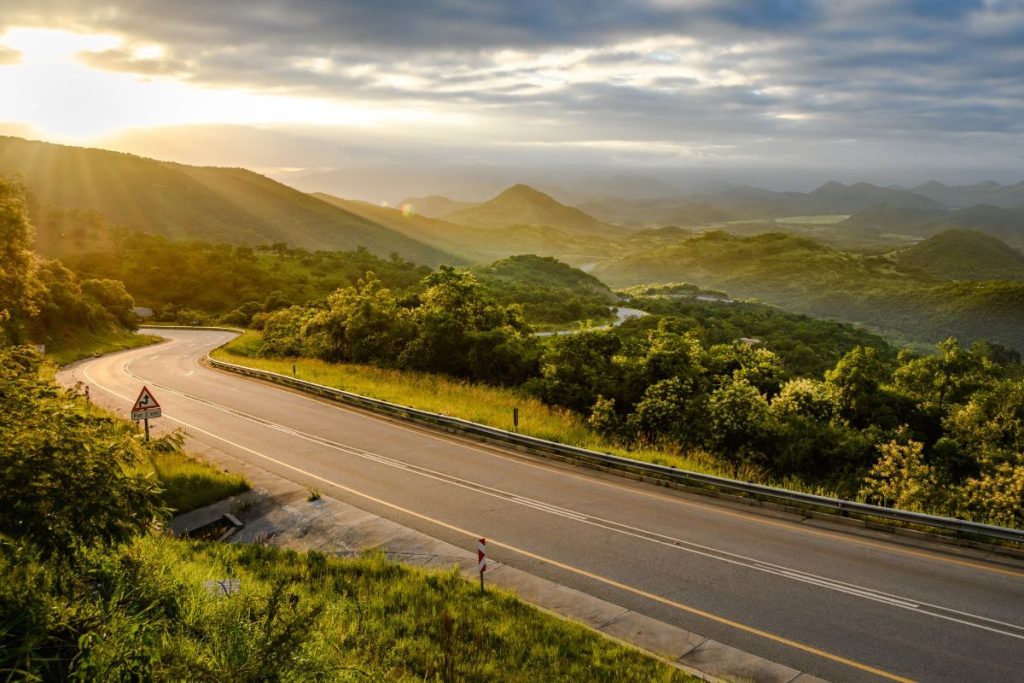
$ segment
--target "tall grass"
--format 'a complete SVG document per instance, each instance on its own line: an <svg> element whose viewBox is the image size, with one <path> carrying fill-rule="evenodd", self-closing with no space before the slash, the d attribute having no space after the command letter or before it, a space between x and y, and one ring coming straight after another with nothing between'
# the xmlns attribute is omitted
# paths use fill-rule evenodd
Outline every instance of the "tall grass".
<svg viewBox="0 0 1024 683"><path fill-rule="evenodd" d="M378 554L342 560L315 552L303 553L256 545L231 545L182 541L153 536L141 539L103 562L104 571L96 573L96 589L83 600L104 603L107 594L118 598L77 641L82 651L74 664L97 680L129 680L141 673L153 680L284 680L501 681L691 681L695 679L635 649L603 637L580 625L550 616L493 587L483 594L454 569L440 573L391 563ZM219 596L207 589L208 581L238 579L238 592Z"/></svg>
<svg viewBox="0 0 1024 683"><path fill-rule="evenodd" d="M149 462L142 466L158 479L163 489L161 496L164 503L178 514L194 510L232 495L249 490L249 485L243 476L220 470L183 452L152 453Z"/></svg>
<svg viewBox="0 0 1024 683"><path fill-rule="evenodd" d="M65 365L86 357L97 355L154 344L162 341L158 336L134 333L125 331L113 332L109 331L97 332L80 331L52 341L46 344L46 351L56 365Z"/></svg>

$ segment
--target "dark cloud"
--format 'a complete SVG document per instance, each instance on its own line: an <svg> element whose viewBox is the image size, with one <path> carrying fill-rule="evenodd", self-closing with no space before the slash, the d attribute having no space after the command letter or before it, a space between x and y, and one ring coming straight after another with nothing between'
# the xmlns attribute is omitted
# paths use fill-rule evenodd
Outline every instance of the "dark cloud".
<svg viewBox="0 0 1024 683"><path fill-rule="evenodd" d="M804 155L847 154L850 144L895 157L912 148L966 149L971 145L992 145L979 154L1017 156L1024 140L1024 0L861 0L847 4L822 0L517 0L377 0L373 2L326 0L133 0L82 3L76 0L9 0L0 22L9 25L53 25L123 34L126 47L81 58L97 68L175 77L201 84L403 105L412 102L477 111L494 121L493 134L511 143L599 140L675 143L682 147L744 148L745 155L779 155L781 149ZM162 58L138 60L132 46L151 43L165 47Z"/></svg>

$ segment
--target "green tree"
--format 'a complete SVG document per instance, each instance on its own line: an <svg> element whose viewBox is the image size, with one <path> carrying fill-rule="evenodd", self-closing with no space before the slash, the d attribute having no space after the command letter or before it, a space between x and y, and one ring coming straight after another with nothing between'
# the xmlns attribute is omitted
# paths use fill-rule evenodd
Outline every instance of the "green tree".
<svg viewBox="0 0 1024 683"><path fill-rule="evenodd" d="M0 350L0 534L30 543L47 555L71 556L86 547L124 540L142 531L166 512L159 502L159 487L151 477L131 473L131 467L145 455L138 435L121 423L78 409L68 394L38 377L40 356L24 346Z"/></svg>
<svg viewBox="0 0 1024 683"><path fill-rule="evenodd" d="M40 287L36 277L36 261L30 250L32 241L33 231L28 218L23 189L12 180L0 178L0 343L22 341L25 321L38 312L38 298L40 294Z"/></svg>
<svg viewBox="0 0 1024 683"><path fill-rule="evenodd" d="M767 399L745 378L734 378L725 382L712 393L708 401L708 430L707 443L711 449L736 467L742 462L756 461L763 455L765 438L769 427L769 405Z"/></svg>

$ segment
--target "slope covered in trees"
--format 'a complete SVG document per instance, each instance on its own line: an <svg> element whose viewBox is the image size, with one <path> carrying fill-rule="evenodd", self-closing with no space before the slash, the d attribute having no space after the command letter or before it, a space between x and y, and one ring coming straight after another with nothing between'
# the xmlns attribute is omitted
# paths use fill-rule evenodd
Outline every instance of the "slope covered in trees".
<svg viewBox="0 0 1024 683"><path fill-rule="evenodd" d="M134 302L120 281L99 277L80 278L57 261L42 259L32 252L33 228L28 218L22 187L0 176L0 345L7 343L33 343L59 346L83 333L120 333L136 329L136 317L133 310Z"/></svg>
<svg viewBox="0 0 1024 683"><path fill-rule="evenodd" d="M901 269L896 262L881 256L865 256L838 251L808 239L781 233L770 233L741 238L722 232L713 232L651 250L638 250L623 257L601 263L593 274L613 286L685 281L774 304L796 312L869 325L907 339L936 342L952 334L967 343L978 340L992 341L1021 350L1024 337L1024 283L996 281L945 283L916 271Z"/></svg>
<svg viewBox="0 0 1024 683"><path fill-rule="evenodd" d="M957 229L943 232L895 254L894 259L902 266L915 269L937 278L957 280L1024 280L1024 255L998 239L974 230Z"/></svg>
<svg viewBox="0 0 1024 683"><path fill-rule="evenodd" d="M517 255L487 265L474 268L473 272L492 296L502 304L522 304L526 320L532 323L544 323L565 324L573 321L606 318L611 314L610 305L616 301L616 297L605 284L590 275L550 257L531 255Z"/></svg>
<svg viewBox="0 0 1024 683"><path fill-rule="evenodd" d="M282 242L310 249L354 249L361 246L385 258L392 252L419 262L433 265L454 260L451 255L245 169L186 166L97 149L71 147L0 136L0 174L21 174L30 193L30 214L39 231L39 251L62 256L61 243L70 232L87 232L89 227L72 219L79 214L87 218L94 211L111 224L174 238L197 238L211 241L247 245Z"/></svg>

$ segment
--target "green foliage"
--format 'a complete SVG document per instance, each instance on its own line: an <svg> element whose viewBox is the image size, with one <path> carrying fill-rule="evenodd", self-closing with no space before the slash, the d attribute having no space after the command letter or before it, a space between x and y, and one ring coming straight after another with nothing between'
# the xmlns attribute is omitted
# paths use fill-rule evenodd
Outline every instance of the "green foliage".
<svg viewBox="0 0 1024 683"><path fill-rule="evenodd" d="M293 357L303 355L334 361L370 362L378 365L433 371L459 377L480 379L495 384L519 384L536 373L537 345L517 306L503 306L494 301L471 273L444 266L422 279L419 294L400 299L371 273L354 287L338 290L322 304L310 308L296 307L270 315L264 323L264 338L260 353L265 356Z"/></svg>
<svg viewBox="0 0 1024 683"><path fill-rule="evenodd" d="M1024 255L998 239L975 230L947 230L895 254L894 258L901 266L918 270L932 277L954 280L1024 280Z"/></svg>
<svg viewBox="0 0 1024 683"><path fill-rule="evenodd" d="M615 296L604 284L592 276L552 258L532 255L517 255L472 270L494 299L503 304L522 304L525 318L532 323L566 324L577 320L604 319L611 315L610 304L615 303Z"/></svg>
<svg viewBox="0 0 1024 683"><path fill-rule="evenodd" d="M895 358L895 351L884 338L852 325L790 313L773 306L731 300L721 292L707 292L692 285L676 284L659 287L632 288L627 292L632 295L629 305L646 311L652 315L625 321L619 330L626 339L640 337L649 330L663 324L672 331L692 333L703 345L730 344L742 338L758 340L760 347L769 349L778 356L790 373L803 376L819 376L855 346L876 347L887 361Z"/></svg>
<svg viewBox="0 0 1024 683"><path fill-rule="evenodd" d="M33 342L59 345L68 337L85 332L114 334L135 329L136 323L132 299L117 282L81 280L59 262L41 260L29 251L33 230L28 220L22 187L0 177L0 344Z"/></svg>
<svg viewBox="0 0 1024 683"><path fill-rule="evenodd" d="M36 261L30 251L33 231L28 219L22 188L12 181L0 177L0 343L21 341L23 322L37 313L40 285L36 276Z"/></svg>
<svg viewBox="0 0 1024 683"><path fill-rule="evenodd" d="M781 233L769 233L743 238L715 231L655 249L642 247L618 259L605 261L593 271L596 276L614 286L687 281L702 287L721 289L739 297L754 298L804 314L859 323L911 340L935 342L953 335L965 344L979 340L994 341L1012 348L1020 347L1024 329L1024 284L1018 281L942 282L914 268L908 268L887 257L858 255L832 249L810 239Z"/></svg>
<svg viewBox="0 0 1024 683"><path fill-rule="evenodd" d="M312 252L288 247L283 243L255 248L213 244L196 241L173 241L163 236L118 232L112 246L100 251L78 253L65 257L66 263L83 277L120 280L140 304L154 309L158 320L182 322L219 318L224 324L248 326L255 315L318 299L339 288L354 284L370 270L387 286L403 292L413 287L431 271L398 258L382 259L364 249L347 252Z"/></svg>
<svg viewBox="0 0 1024 683"><path fill-rule="evenodd" d="M317 552L301 553L264 546L196 543L149 535L110 551L89 553L75 571L40 562L31 552L0 540L0 673L18 680L298 681L407 680L688 681L693 678L633 648L607 639L583 626L548 615L495 588L483 594L454 570L439 572L403 567L377 555L341 560ZM227 596L203 588L208 581L237 578L239 591Z"/></svg>
<svg viewBox="0 0 1024 683"><path fill-rule="evenodd" d="M23 346L0 350L0 493L0 534L32 543L47 555L70 555L92 545L122 541L141 531L166 513L159 499L159 487L153 478L132 472L133 466L145 460L147 452L138 435L124 423L80 409L71 396L38 377L40 357Z"/></svg>

